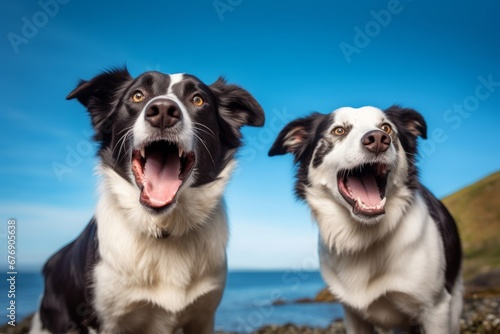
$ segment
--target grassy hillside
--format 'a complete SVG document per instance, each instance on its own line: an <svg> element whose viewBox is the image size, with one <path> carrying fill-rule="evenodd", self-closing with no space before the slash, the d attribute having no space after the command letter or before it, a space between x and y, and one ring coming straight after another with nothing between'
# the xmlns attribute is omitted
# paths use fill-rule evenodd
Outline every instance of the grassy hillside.
<svg viewBox="0 0 500 334"><path fill-rule="evenodd" d="M466 280L479 273L485 272L496 268L500 268L500 171L499 171L471 185L466 187L442 200L458 223L464 250L464 275Z"/></svg>

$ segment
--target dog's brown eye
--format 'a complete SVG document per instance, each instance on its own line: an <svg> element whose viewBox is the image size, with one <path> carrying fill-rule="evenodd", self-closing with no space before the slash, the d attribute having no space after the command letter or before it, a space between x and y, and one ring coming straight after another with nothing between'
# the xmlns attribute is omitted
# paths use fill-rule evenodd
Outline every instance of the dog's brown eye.
<svg viewBox="0 0 500 334"><path fill-rule="evenodd" d="M144 94L140 91L135 91L132 96L132 100L137 103L143 101L145 98Z"/></svg>
<svg viewBox="0 0 500 334"><path fill-rule="evenodd" d="M381 130L389 134L392 132L392 129L390 125L388 124L384 124L381 126Z"/></svg>
<svg viewBox="0 0 500 334"><path fill-rule="evenodd" d="M333 134L337 136L341 136L346 134L346 129L342 127L337 127L333 129Z"/></svg>
<svg viewBox="0 0 500 334"><path fill-rule="evenodd" d="M197 95L193 97L192 101L196 106L200 106L204 104L204 100L198 95Z"/></svg>

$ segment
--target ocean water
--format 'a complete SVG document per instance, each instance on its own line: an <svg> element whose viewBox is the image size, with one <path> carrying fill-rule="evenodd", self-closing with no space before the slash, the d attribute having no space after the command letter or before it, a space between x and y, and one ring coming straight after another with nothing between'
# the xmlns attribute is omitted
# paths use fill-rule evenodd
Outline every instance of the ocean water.
<svg viewBox="0 0 500 334"><path fill-rule="evenodd" d="M235 271L229 272L226 287L223 298L216 315L216 330L235 331L245 333L269 324L280 324L293 323L301 325L309 325L321 327L325 327L334 319L343 317L342 308L337 304L324 304L320 303L302 304L293 303L282 305L272 305L273 301L278 300L291 301L302 298L313 298L324 286L319 272L299 271ZM19 272L16 278L16 321L18 322L33 312L37 307L43 287L42 276L36 272ZM4 325L8 321L6 309L9 305L7 276L2 273L0 288L0 303L1 315L0 324Z"/></svg>
<svg viewBox="0 0 500 334"><path fill-rule="evenodd" d="M216 316L216 329L243 332L249 332L269 324L281 324L292 323L300 325L310 325L320 327L327 327L332 320L343 317L343 312L340 304L320 303L313 303L301 304L293 303L273 306L272 302L279 299L287 301L292 301L302 298L313 298L325 285L319 272L300 271L291 271L253 272L230 272L223 298Z"/></svg>

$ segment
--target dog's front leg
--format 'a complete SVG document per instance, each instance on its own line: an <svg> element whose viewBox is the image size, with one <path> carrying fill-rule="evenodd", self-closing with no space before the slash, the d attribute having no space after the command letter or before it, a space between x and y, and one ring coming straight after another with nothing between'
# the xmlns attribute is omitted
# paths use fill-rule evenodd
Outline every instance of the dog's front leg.
<svg viewBox="0 0 500 334"><path fill-rule="evenodd" d="M345 325L347 334L374 334L374 326L367 322L354 310L347 306L343 305L345 316Z"/></svg>
<svg viewBox="0 0 500 334"><path fill-rule="evenodd" d="M200 314L198 317L183 327L183 334L214 334L214 325L215 325L214 321L215 315Z"/></svg>
<svg viewBox="0 0 500 334"><path fill-rule="evenodd" d="M185 318L180 321L185 325L182 326L183 330L183 334L213 334L215 325L215 313L222 296L223 289L216 289L202 296L195 302L188 307L184 312Z"/></svg>
<svg viewBox="0 0 500 334"><path fill-rule="evenodd" d="M424 330L424 333L429 334L435 333L452 334L457 334L460 332L453 332L451 324L451 296L446 292L445 292L439 302L435 304L433 308L427 309L424 313L422 318L422 322Z"/></svg>

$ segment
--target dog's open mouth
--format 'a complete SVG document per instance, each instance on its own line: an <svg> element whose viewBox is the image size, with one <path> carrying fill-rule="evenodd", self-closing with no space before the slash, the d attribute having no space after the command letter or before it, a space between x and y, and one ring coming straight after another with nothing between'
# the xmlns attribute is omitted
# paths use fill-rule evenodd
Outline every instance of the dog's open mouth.
<svg viewBox="0 0 500 334"><path fill-rule="evenodd" d="M195 160L195 156L194 152L184 152L183 148L173 143L165 141L157 141L146 145L137 150L134 150L132 156L132 169L135 179L137 185L141 191L140 200L142 204L154 209L161 209L171 204L180 188L189 175L193 168Z"/></svg>
<svg viewBox="0 0 500 334"><path fill-rule="evenodd" d="M387 165L378 163L374 164L367 164L359 166L351 170L344 170L338 173L337 178L339 192L348 203L352 206L354 214L374 217L385 213L385 206L386 200L385 193L389 171Z"/></svg>

